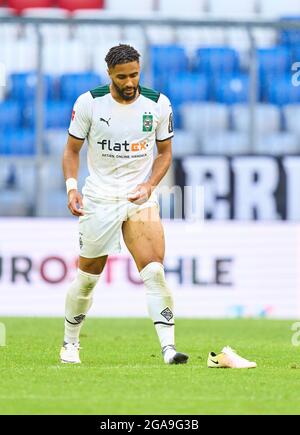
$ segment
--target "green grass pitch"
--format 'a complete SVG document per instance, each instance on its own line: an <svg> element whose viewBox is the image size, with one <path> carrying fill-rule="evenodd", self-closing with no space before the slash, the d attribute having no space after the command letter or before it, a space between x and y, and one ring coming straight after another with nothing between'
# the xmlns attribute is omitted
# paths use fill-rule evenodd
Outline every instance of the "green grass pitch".
<svg viewBox="0 0 300 435"><path fill-rule="evenodd" d="M291 346L292 329L292 321L249 319L223 320L177 319L176 325L177 349L190 354L190 360L187 365L167 366L163 364L157 339L151 321L147 319L87 319L82 331L81 344L82 365L61 365L58 360L63 328L63 319L29 318L1 318L7 329L7 345L0 348L0 414L158 414L300 414L300 348ZM257 362L258 368L250 370L206 369L206 359L209 351L218 351L225 345L230 345L242 355Z"/></svg>

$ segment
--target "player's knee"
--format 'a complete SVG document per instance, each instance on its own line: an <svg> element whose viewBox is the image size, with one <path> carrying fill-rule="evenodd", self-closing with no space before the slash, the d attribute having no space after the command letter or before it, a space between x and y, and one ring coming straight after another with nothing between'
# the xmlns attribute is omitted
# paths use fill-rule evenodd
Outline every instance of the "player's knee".
<svg viewBox="0 0 300 435"><path fill-rule="evenodd" d="M99 279L100 275L92 274L83 271L79 269L78 270L77 275L74 282L74 289L76 294L77 292L77 296L81 296L84 297L89 296L92 292Z"/></svg>
<svg viewBox="0 0 300 435"><path fill-rule="evenodd" d="M107 256L101 256L103 257L95 258L90 258L80 257L79 260L79 270L88 274L94 275L98 275L101 274L105 266L107 260Z"/></svg>
<svg viewBox="0 0 300 435"><path fill-rule="evenodd" d="M164 268L161 262L150 262L140 271L140 275L146 286L147 287L152 290L156 289L160 291L158 292L167 296L171 296L171 292L167 285L165 278Z"/></svg>

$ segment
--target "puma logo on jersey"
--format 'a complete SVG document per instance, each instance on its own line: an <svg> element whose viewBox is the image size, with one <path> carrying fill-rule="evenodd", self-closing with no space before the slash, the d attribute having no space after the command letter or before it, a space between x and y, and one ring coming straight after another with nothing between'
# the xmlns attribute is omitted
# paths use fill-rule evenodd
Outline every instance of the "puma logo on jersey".
<svg viewBox="0 0 300 435"><path fill-rule="evenodd" d="M110 126L109 123L109 121L112 119L110 118L107 120L105 120L105 119L101 117L100 119L100 123L101 121L104 122L109 126Z"/></svg>

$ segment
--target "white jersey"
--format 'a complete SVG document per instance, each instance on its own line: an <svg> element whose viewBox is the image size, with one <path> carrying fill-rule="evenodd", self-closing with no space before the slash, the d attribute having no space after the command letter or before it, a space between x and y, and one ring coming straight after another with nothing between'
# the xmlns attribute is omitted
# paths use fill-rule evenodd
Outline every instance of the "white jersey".
<svg viewBox="0 0 300 435"><path fill-rule="evenodd" d="M146 181L151 173L154 156L155 141L163 141L173 137L173 130L172 109L169 99L164 95L147 88L140 87L140 94L134 102L127 104L118 103L111 95L109 86L105 85L83 94L78 98L74 106L69 130L69 134L79 139L88 139L88 168L90 174L87 178L83 190L84 195L94 198L115 200L127 198L128 194L134 191L137 185Z"/></svg>

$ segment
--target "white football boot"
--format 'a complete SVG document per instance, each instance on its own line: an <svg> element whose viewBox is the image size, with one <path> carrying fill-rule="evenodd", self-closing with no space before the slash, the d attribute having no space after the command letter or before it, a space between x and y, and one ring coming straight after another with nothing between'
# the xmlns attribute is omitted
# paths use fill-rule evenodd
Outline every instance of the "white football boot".
<svg viewBox="0 0 300 435"><path fill-rule="evenodd" d="M163 357L166 364L182 364L187 363L189 356L185 354L177 352L174 345L169 345L165 346L162 350Z"/></svg>
<svg viewBox="0 0 300 435"><path fill-rule="evenodd" d="M62 347L61 346L60 354L60 358L62 363L65 363L80 364L81 362L79 355L80 344L79 343L65 343L65 341Z"/></svg>
<svg viewBox="0 0 300 435"><path fill-rule="evenodd" d="M240 356L233 350L228 346L227 346L222 349L221 353L217 354L210 352L208 356L207 364L209 368L256 368L257 364L246 359Z"/></svg>

